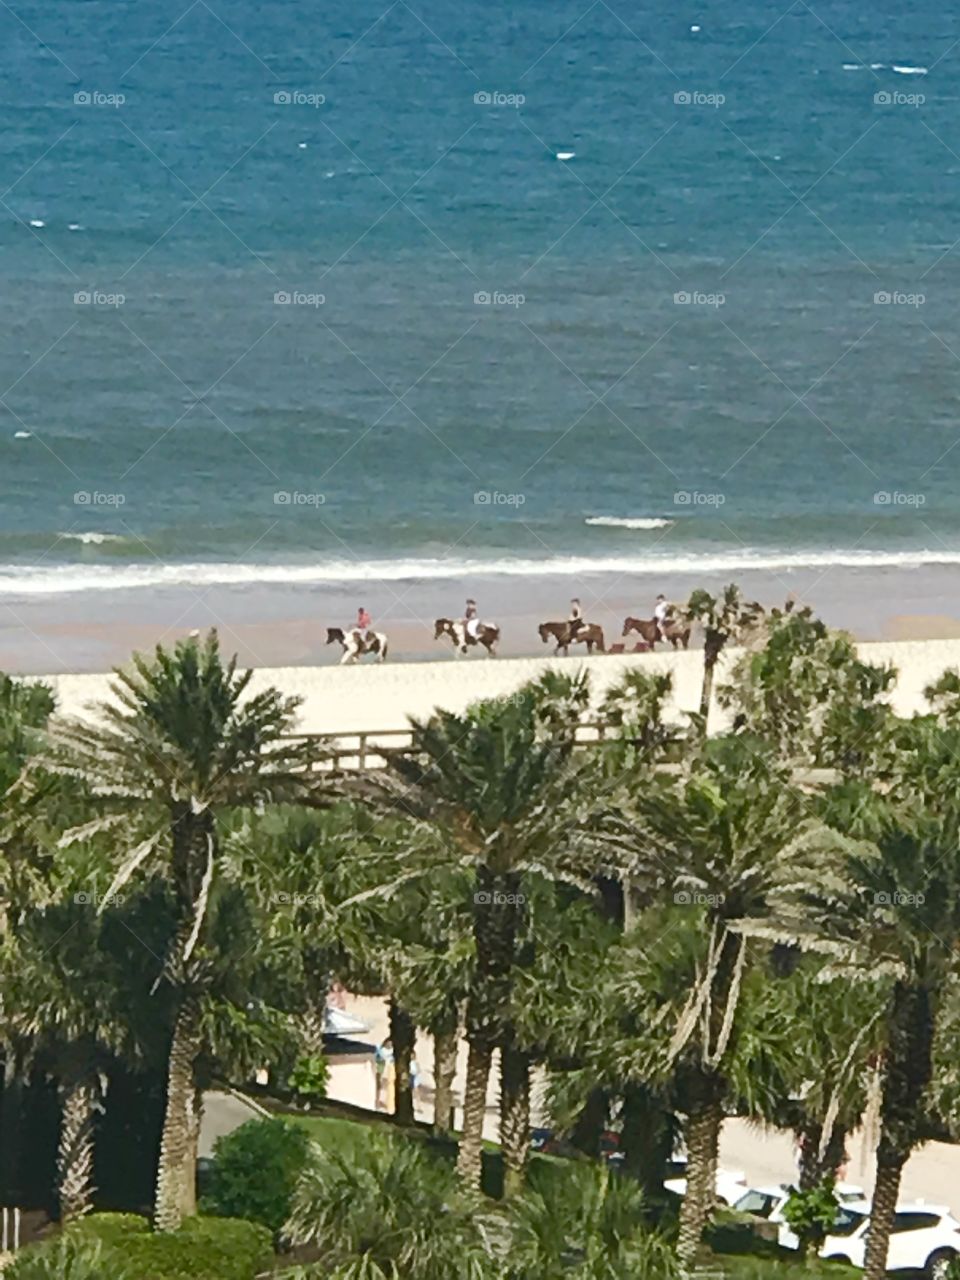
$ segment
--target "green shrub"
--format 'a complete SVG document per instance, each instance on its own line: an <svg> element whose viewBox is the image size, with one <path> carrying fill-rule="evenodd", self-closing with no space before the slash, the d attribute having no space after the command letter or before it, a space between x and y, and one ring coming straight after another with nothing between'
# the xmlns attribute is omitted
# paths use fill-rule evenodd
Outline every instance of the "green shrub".
<svg viewBox="0 0 960 1280"><path fill-rule="evenodd" d="M4 1280L207 1280L250 1280L270 1265L274 1257L269 1232L259 1224L235 1220L202 1218L188 1219L177 1233L159 1234L145 1229L145 1221L132 1215L98 1215L70 1227L61 1237L24 1249L4 1275ZM105 1238L98 1238L97 1231L106 1232Z"/></svg>
<svg viewBox="0 0 960 1280"><path fill-rule="evenodd" d="M68 1233L112 1245L125 1240L132 1235L147 1235L151 1230L151 1224L147 1218L131 1213L99 1213L86 1216L70 1224L67 1228Z"/></svg>
<svg viewBox="0 0 960 1280"><path fill-rule="evenodd" d="M288 1088L300 1098L313 1101L320 1100L326 1097L329 1075L329 1063L322 1054L301 1055L297 1060L287 1082Z"/></svg>
<svg viewBox="0 0 960 1280"><path fill-rule="evenodd" d="M307 1159L311 1145L307 1131L283 1119L272 1118L250 1121L216 1141L214 1152L215 1158L209 1178L209 1190L204 1199L204 1210L221 1217L240 1218L260 1223L276 1234L289 1216L293 1192Z"/></svg>
<svg viewBox="0 0 960 1280"><path fill-rule="evenodd" d="M14 1262L4 1270L4 1280L139 1280L136 1274L127 1267L101 1241L68 1234L53 1240L29 1246L18 1253Z"/></svg>
<svg viewBox="0 0 960 1280"><path fill-rule="evenodd" d="M166 1234L155 1233L131 1237L117 1251L138 1280L251 1280L271 1263L273 1256L271 1236L265 1227L256 1223L218 1218L194 1218L186 1220L178 1231Z"/></svg>
<svg viewBox="0 0 960 1280"><path fill-rule="evenodd" d="M834 1178L826 1177L817 1186L805 1191L793 1189L783 1211L784 1219L799 1239L801 1253L805 1255L818 1253L837 1216L838 1202L834 1193Z"/></svg>

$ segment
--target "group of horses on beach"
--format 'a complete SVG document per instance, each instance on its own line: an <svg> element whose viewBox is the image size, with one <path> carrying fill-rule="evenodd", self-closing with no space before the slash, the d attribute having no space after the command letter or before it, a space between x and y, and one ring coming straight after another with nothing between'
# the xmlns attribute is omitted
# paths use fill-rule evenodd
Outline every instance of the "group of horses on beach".
<svg viewBox="0 0 960 1280"><path fill-rule="evenodd" d="M667 643L674 649L688 649L691 631L690 619L675 611L662 620L626 617L621 634L624 639L633 633L640 636L634 651L653 650L658 643ZM554 643L554 653L567 656L571 645L584 644L588 654L608 652L603 630L599 624L570 619L540 623L538 631L543 644ZM471 648L483 649L488 657L496 657L502 629L496 624L480 622L472 629L459 619L439 618L435 620L434 640L447 639L452 645L456 656L466 655ZM381 663L388 657L389 641L386 633L369 630L365 634L355 628L327 627L327 644L339 643L342 649L341 665L355 663L368 654ZM624 652L621 644L611 648L610 652Z"/></svg>

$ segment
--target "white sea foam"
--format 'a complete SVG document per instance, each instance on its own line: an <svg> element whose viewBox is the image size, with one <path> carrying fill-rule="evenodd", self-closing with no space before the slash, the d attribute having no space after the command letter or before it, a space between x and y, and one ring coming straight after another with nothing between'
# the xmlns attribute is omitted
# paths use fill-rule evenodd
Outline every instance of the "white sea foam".
<svg viewBox="0 0 960 1280"><path fill-rule="evenodd" d="M14 439L24 439L31 438L32 434L31 432L21 430L14 433Z"/></svg>
<svg viewBox="0 0 960 1280"><path fill-rule="evenodd" d="M627 517L593 516L585 519L586 525L641 530L650 530L668 527L674 523L671 519L656 517Z"/></svg>
<svg viewBox="0 0 960 1280"><path fill-rule="evenodd" d="M58 534L59 539L77 541L83 544L98 545L113 542L120 542L124 540L122 535L111 534L93 531L84 531L82 532L67 532Z"/></svg>
<svg viewBox="0 0 960 1280"><path fill-rule="evenodd" d="M928 68L894 64L891 64L891 70L902 75L924 75L928 74Z"/></svg>
<svg viewBox="0 0 960 1280"><path fill-rule="evenodd" d="M782 572L840 567L869 569L949 565L960 566L960 551L927 550L905 551L824 550L796 551L747 549L733 552L705 551L701 553L629 555L601 557L558 556L547 559L498 558L469 560L409 559L362 561L335 561L317 565L210 563L46 566L35 568L13 565L0 566L0 596L44 596L74 593L168 588L237 587L332 584L362 582L463 580L487 577L543 578L609 573L658 576L775 571Z"/></svg>
<svg viewBox="0 0 960 1280"><path fill-rule="evenodd" d="M36 228L42 228L46 225L44 221L39 219L32 219L28 221L30 226Z"/></svg>

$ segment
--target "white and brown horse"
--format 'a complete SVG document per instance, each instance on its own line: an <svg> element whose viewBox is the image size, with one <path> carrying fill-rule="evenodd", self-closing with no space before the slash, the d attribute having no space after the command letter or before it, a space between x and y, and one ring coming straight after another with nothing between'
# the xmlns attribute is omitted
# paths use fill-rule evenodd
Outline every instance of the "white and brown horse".
<svg viewBox="0 0 960 1280"><path fill-rule="evenodd" d="M622 636L626 637L632 631L637 633L653 648L658 641L663 640L670 643L675 650L679 647L688 648L691 631L690 622L674 617L667 617L661 625L656 619L642 619L627 617L624 622Z"/></svg>
<svg viewBox="0 0 960 1280"><path fill-rule="evenodd" d="M470 646L482 646L490 657L496 656L496 646L500 638L500 626L481 622L476 626L476 636L468 632L463 621L446 618L438 618L435 622L435 640L445 636L451 640L457 654L466 654Z"/></svg>
<svg viewBox="0 0 960 1280"><path fill-rule="evenodd" d="M578 627L570 621L553 621L541 623L538 629L540 637L545 644L552 638L556 644L556 653L568 654L569 645L573 643L586 643L588 654L592 654L595 647L600 653L605 652L604 634L602 628L597 624L581 623Z"/></svg>
<svg viewBox="0 0 960 1280"><path fill-rule="evenodd" d="M377 656L377 661L382 662L386 659L388 651L388 637L383 633L367 631L366 639L362 637L360 631L356 629L345 630L338 627L327 627L327 644L339 643L344 650L340 665L356 662L361 656L372 654Z"/></svg>

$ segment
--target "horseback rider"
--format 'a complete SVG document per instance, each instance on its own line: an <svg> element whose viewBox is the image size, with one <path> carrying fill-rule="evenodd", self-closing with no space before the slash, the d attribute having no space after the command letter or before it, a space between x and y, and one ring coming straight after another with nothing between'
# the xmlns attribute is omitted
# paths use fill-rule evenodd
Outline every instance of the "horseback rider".
<svg viewBox="0 0 960 1280"><path fill-rule="evenodd" d="M666 599L664 595L659 594L656 599L653 617L656 623L660 638L664 640L664 624L668 621L672 611L672 606Z"/></svg>
<svg viewBox="0 0 960 1280"><path fill-rule="evenodd" d="M361 606L358 609L355 631L361 643L365 643L368 637L368 634L372 619L365 607Z"/></svg>
<svg viewBox="0 0 960 1280"><path fill-rule="evenodd" d="M573 598L570 603L570 614L568 619L568 623L570 627L571 637L575 637L578 632L585 624L582 610L579 598Z"/></svg>
<svg viewBox="0 0 960 1280"><path fill-rule="evenodd" d="M470 637L473 641L477 641L480 622L476 602L472 599L466 600L463 622L465 634Z"/></svg>

